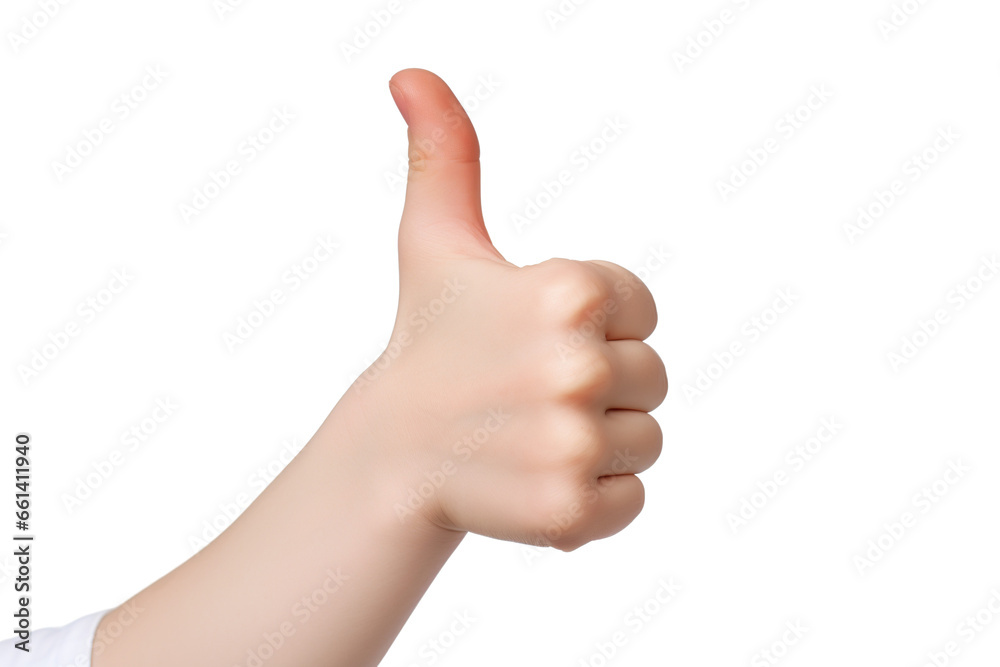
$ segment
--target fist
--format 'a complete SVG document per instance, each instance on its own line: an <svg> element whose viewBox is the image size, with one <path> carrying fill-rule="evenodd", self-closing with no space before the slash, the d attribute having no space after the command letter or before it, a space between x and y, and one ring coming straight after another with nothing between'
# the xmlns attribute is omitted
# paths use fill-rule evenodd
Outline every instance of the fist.
<svg viewBox="0 0 1000 667"><path fill-rule="evenodd" d="M399 521L424 521L446 530L468 531L505 540L569 550L620 531L642 511L645 490L636 475L652 465L661 451L663 434L650 413L666 398L667 380L662 360L644 341L653 331L658 317L649 289L631 272L609 262L554 259L521 268L508 263L491 242L481 210L479 144L472 123L446 83L430 72L413 69L395 74L389 89L408 126L409 174L399 236L400 297L394 329L384 354L356 381L349 395L362 404L369 444L364 456L383 462L393 478L392 504Z"/></svg>

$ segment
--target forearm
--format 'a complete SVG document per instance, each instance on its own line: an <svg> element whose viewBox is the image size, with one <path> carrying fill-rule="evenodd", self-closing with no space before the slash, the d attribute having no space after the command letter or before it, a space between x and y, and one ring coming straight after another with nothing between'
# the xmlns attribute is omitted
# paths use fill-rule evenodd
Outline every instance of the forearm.
<svg viewBox="0 0 1000 667"><path fill-rule="evenodd" d="M349 393L302 451L230 528L195 556L132 598L138 618L101 653L103 627L99 627L93 667L215 667L247 664L253 654L269 667L358 666L377 664L433 579L465 534L445 529L414 515L402 522L393 509L410 481L379 454L383 449L368 430L354 391Z"/></svg>

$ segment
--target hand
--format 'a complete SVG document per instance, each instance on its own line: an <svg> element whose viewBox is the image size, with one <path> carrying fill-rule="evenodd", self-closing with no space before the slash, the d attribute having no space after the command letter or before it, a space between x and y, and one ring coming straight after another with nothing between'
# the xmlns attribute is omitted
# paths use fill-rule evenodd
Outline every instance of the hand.
<svg viewBox="0 0 1000 667"><path fill-rule="evenodd" d="M108 613L96 633L115 640L94 653L94 667L242 664L265 659L270 667L376 665L444 563L469 531L497 538L569 550L619 531L636 517L644 504L644 488L635 475L654 463L661 449L661 429L648 413L663 401L668 385L661 360L643 341L653 330L657 319L651 293L636 277L615 264L557 259L522 268L509 264L492 245L484 224L480 202L479 144L470 121L447 86L429 71L407 69L392 78L392 93L409 127L411 166L399 236L400 304L391 339L384 354L352 386L307 444L228 529L196 555L132 597L120 609L145 609L124 631Z"/></svg>
<svg viewBox="0 0 1000 667"><path fill-rule="evenodd" d="M401 521L421 520L450 531L468 531L501 539L568 550L620 531L638 515L644 503L644 487L635 475L651 466L660 453L663 434L650 412L664 400L668 383L661 359L644 341L654 330L657 312L650 292L635 275L611 262L554 259L521 269L507 262L492 244L481 211L479 143L470 120L447 85L431 72L411 68L394 75L389 88L408 126L410 169L399 236L400 298L393 333L386 351L358 380L346 398L363 417L369 456L385 462L399 485L394 507Z"/></svg>

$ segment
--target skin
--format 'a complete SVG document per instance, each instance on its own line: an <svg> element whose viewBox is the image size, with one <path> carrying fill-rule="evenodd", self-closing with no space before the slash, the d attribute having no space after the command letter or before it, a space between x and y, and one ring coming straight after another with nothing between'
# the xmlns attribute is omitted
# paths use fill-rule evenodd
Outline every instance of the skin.
<svg viewBox="0 0 1000 667"><path fill-rule="evenodd" d="M197 554L104 617L96 635L93 667L213 667L251 664L255 654L266 667L376 666L431 582L467 532L568 551L620 531L642 511L645 490L636 475L654 463L662 447L661 428L649 414L666 396L667 380L662 361L644 341L656 327L656 309L650 292L633 274L614 264L556 259L521 268L508 263L492 245L481 211L479 144L470 120L446 83L430 72L411 68L393 76L389 90L408 125L410 171L399 235L400 298L395 326L386 352L353 384L303 450L227 531ZM114 623L129 609L134 611L121 633Z"/></svg>

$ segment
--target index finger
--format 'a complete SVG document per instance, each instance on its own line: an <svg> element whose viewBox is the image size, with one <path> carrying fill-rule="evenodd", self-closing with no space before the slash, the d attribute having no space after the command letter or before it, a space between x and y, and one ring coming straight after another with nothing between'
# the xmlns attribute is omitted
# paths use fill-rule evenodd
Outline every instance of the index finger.
<svg viewBox="0 0 1000 667"><path fill-rule="evenodd" d="M592 265L611 287L617 307L614 313L609 314L606 329L606 340L644 340L651 335L657 325L657 313L654 299L648 287L632 272L619 265L601 260L592 260L587 263Z"/></svg>

